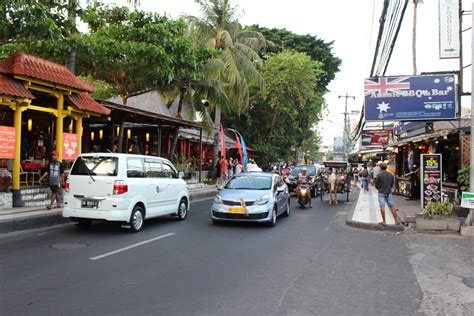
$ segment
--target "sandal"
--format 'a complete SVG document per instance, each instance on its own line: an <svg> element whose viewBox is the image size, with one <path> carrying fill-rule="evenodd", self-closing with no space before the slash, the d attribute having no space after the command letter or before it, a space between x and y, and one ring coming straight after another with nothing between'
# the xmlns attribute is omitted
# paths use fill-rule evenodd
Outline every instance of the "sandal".
<svg viewBox="0 0 474 316"><path fill-rule="evenodd" d="M49 211L50 209L51 211L52 207L51 205L47 205L46 207Z"/></svg>

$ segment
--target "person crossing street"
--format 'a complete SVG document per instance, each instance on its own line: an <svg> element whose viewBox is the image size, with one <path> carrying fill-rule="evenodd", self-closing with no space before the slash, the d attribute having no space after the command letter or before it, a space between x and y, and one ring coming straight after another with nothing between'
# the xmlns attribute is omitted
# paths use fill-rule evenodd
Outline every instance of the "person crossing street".
<svg viewBox="0 0 474 316"><path fill-rule="evenodd" d="M384 226L386 225L385 204L387 204L391 211L395 222L395 226L399 224L397 215L392 194L392 189L394 185L395 181L394 177L390 172L386 171L387 167L386 163L382 162L379 165L381 170L380 172L375 180L375 186L378 191L378 197L381 215L382 217L382 222L378 223Z"/></svg>

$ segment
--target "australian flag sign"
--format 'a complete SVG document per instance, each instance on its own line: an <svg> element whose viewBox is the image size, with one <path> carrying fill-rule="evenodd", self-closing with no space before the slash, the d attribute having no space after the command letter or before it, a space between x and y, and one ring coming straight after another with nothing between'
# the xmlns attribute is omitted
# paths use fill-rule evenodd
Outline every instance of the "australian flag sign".
<svg viewBox="0 0 474 316"><path fill-rule="evenodd" d="M442 120L451 119L456 117L456 96L455 75L439 75L413 76L380 77L365 79L364 89L365 95L365 121L393 121Z"/></svg>

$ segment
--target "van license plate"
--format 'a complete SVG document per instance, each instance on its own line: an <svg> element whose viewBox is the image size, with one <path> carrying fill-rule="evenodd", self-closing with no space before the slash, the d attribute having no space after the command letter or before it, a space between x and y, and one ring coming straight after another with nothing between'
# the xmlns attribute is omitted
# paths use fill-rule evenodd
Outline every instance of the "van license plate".
<svg viewBox="0 0 474 316"><path fill-rule="evenodd" d="M86 208L94 208L98 207L98 201L94 200L81 200L81 207Z"/></svg>

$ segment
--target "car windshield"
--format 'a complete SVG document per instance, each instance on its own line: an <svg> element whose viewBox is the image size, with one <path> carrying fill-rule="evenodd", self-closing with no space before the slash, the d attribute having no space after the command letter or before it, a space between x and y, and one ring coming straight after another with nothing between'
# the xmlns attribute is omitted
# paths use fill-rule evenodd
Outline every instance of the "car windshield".
<svg viewBox="0 0 474 316"><path fill-rule="evenodd" d="M256 176L238 176L234 177L226 184L225 189L231 189L252 190L270 190L272 183L272 177Z"/></svg>
<svg viewBox="0 0 474 316"><path fill-rule="evenodd" d="M314 166L305 166L307 170L307 175L311 177L316 175L316 167ZM304 166L298 166L293 169L290 174L296 177L299 173L300 174L303 167Z"/></svg>
<svg viewBox="0 0 474 316"><path fill-rule="evenodd" d="M78 175L101 176L116 176L117 172L118 158L116 157L91 157L81 156L83 157L78 157L71 171L71 175Z"/></svg>

